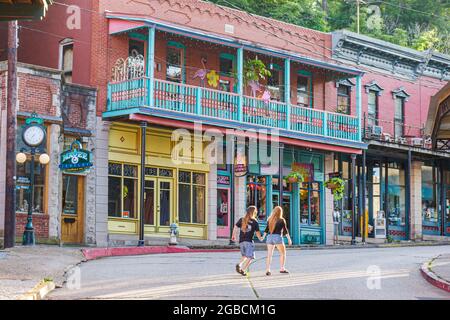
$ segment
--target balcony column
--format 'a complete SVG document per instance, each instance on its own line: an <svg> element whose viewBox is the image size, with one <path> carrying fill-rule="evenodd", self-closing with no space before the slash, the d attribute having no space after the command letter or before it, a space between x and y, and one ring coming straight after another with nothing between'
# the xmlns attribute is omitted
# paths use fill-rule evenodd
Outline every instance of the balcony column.
<svg viewBox="0 0 450 320"><path fill-rule="evenodd" d="M146 75L147 87L148 91L147 96L147 105L153 108L154 104L154 72L155 50L155 34L156 32L154 24L153 26L149 27L148 30L147 54Z"/></svg>
<svg viewBox="0 0 450 320"><path fill-rule="evenodd" d="M362 91L361 79L362 75L358 75L356 78L356 114L358 121L358 141L362 141L362 127L361 123L362 109L362 94L361 89Z"/></svg>
<svg viewBox="0 0 450 320"><path fill-rule="evenodd" d="M286 129L290 131L290 120L291 110L290 83L290 60L288 57L284 62L284 78L285 82L284 89L284 98L286 105Z"/></svg>
<svg viewBox="0 0 450 320"><path fill-rule="evenodd" d="M243 92L244 88L243 79L243 66L244 60L243 62L244 57L243 52L243 47L239 47L237 50L237 81L238 81L237 85L238 103L238 119L241 123L243 120Z"/></svg>

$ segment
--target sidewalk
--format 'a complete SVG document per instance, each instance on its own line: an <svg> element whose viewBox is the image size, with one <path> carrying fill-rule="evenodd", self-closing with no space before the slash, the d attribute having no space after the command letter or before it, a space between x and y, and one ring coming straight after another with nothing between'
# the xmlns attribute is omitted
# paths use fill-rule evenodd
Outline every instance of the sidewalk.
<svg viewBox="0 0 450 320"><path fill-rule="evenodd" d="M46 290L45 286L50 288L55 286L61 286L64 280L64 273L68 268L77 264L84 259L79 248L39 245L32 247L28 247L18 246L10 249L0 250L0 300L25 299L25 294L27 299L32 299L33 295L26 295L31 291L37 291L38 288L42 292Z"/></svg>
<svg viewBox="0 0 450 320"><path fill-rule="evenodd" d="M445 255L441 255L422 265L421 270L422 274L426 280L435 286L446 291L450 293L450 255L449 254Z"/></svg>

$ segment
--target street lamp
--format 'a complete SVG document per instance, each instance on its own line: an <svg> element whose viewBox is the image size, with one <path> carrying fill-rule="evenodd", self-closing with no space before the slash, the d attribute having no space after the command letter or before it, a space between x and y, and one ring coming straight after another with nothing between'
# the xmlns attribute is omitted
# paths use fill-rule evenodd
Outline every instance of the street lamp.
<svg viewBox="0 0 450 320"><path fill-rule="evenodd" d="M27 222L24 232L23 237L23 245L35 245L35 237L34 230L32 222L32 213L34 205L34 188L35 180L34 182L35 152L34 146L31 150L30 175L30 188L28 197L29 203L28 207ZM21 152L16 155L16 161L21 164L24 164L26 161L26 153ZM44 153L39 156L39 160L40 164L44 165L48 164L50 159L48 155Z"/></svg>
<svg viewBox="0 0 450 320"><path fill-rule="evenodd" d="M34 175L35 163L36 147L40 146L45 140L46 136L46 132L42 119L37 118L37 114L33 113L31 118L27 120L23 130L22 139L25 144L29 147L31 152L30 173L30 179L29 200L27 220L23 236L23 245L35 245L35 236L32 221L32 213L34 205ZM22 151L16 155L16 161L22 164L26 162L27 156ZM50 159L47 154L43 153L39 157L40 164L44 165L48 164Z"/></svg>

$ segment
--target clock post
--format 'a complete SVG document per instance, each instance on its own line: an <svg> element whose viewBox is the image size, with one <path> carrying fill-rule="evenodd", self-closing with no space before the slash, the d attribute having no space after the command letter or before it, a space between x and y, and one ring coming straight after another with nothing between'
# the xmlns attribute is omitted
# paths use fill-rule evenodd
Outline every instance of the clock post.
<svg viewBox="0 0 450 320"><path fill-rule="evenodd" d="M41 151L39 148L44 142L46 137L46 131L43 125L43 119L39 118L36 113L33 113L29 119L27 119L23 129L22 140L30 149L31 160L30 163L30 184L28 198L27 224L26 224L23 236L23 245L35 245L35 236L33 224L33 217L32 217L34 205L34 187L35 183L34 179L36 162L35 162L36 150ZM17 162L24 164L28 158L22 151L16 155ZM42 152L39 158L39 162L44 165L49 162L49 156Z"/></svg>

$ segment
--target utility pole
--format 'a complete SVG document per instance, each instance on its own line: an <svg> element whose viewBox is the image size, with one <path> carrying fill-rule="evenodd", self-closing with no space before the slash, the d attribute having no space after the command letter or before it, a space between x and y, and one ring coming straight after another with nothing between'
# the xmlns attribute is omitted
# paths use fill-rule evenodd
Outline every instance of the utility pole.
<svg viewBox="0 0 450 320"><path fill-rule="evenodd" d="M356 0L357 8L357 32L359 35L360 31L360 0Z"/></svg>
<svg viewBox="0 0 450 320"><path fill-rule="evenodd" d="M4 239L4 247L9 248L14 247L15 241L15 216L16 194L15 178L16 170L16 117L17 95L17 59L18 37L18 21L10 21L8 24L8 62L7 85L7 108L6 161L5 216Z"/></svg>

